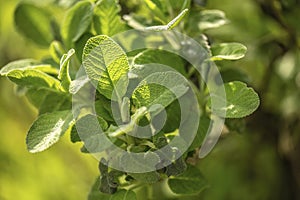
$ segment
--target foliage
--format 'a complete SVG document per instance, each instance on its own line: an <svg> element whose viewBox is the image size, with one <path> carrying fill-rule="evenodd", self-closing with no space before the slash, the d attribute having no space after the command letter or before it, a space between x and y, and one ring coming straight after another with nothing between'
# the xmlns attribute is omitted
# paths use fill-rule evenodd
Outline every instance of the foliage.
<svg viewBox="0 0 300 200"><path fill-rule="evenodd" d="M208 123L213 123L215 115L228 118L243 118L253 113L259 107L259 98L254 90L241 81L232 80L225 83L226 99L219 95L218 90L209 91L204 79L198 74L190 63L171 53L166 53L161 50L143 50L128 53L111 37L116 34L132 28L153 32L174 29L196 38L210 57L210 61L235 60L244 57L247 49L244 45L237 43L213 43L207 39L206 31L224 25L228 21L222 11L214 10L207 10L200 6L191 5L191 0L180 1L180 4L169 4L164 1L146 1L139 6L137 10L124 17L125 21L121 18L121 7L118 1L113 0L91 1L80 1L69 8L61 24L47 16L50 11L38 5L31 3L20 3L15 12L15 21L17 29L27 38L44 47L49 46L50 58L39 61L31 59L25 59L12 62L2 68L0 74L7 77L18 86L18 90L22 90L28 99L39 111L39 116L29 130L26 140L28 149L32 154L45 150L57 142L65 134L71 131L71 142L83 142L82 152L88 152L85 147L93 145L93 153L105 149L105 146L99 146L99 140L104 135L115 144L129 152L146 152L149 157L144 160L156 159L158 163L170 162L170 165L162 167L158 170L141 173L132 173L136 160L124 160L127 170L120 171L106 166L109 161L103 159L99 164L100 177L91 191L88 199L135 199L139 187L150 186L168 178L167 183L174 194L187 195L197 194L207 187L207 182L199 170L189 161L199 149L205 137L208 127ZM163 155L154 151L169 144L179 130L180 120L172 120L179 116L177 101L186 98L191 89L197 94L199 107L202 114L199 127L195 139L191 143L193 148L189 148L186 152L180 152L175 148L169 148L170 155L182 154L179 158L173 159L167 158ZM82 63L87 76L96 87L95 106L97 117L95 122L92 111L80 111L80 115L72 115L72 96L84 87L76 75ZM140 133L135 124L151 124L161 113L163 109L167 112L167 118L166 123L161 132L152 137L141 139L128 134L128 132ZM171 66L173 70L161 71L153 71L150 76L144 77L147 64L157 62ZM132 96L127 96L131 85L138 79L142 80L132 92ZM98 123L103 131L99 133L93 129L93 123ZM113 104L117 105L117 112L120 116L116 118L113 110L109 107ZM147 21L140 20L138 13L146 12ZM226 107L212 107L212 102L221 102ZM79 126L85 131L84 137L77 132ZM161 80L168 88L153 83ZM24 21L24 15L29 17ZM144 168L149 167L146 162ZM226 115L221 114L226 110Z"/></svg>

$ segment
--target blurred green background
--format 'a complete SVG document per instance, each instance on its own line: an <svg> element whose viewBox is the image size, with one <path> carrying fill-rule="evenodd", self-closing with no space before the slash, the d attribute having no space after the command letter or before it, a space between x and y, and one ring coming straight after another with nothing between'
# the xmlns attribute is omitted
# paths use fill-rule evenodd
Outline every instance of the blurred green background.
<svg viewBox="0 0 300 200"><path fill-rule="evenodd" d="M213 42L239 42L245 44L248 48L248 52L245 58L236 62L227 62L217 63L221 69L235 68L247 77L248 84L254 87L259 93L262 101L259 109L256 113L245 120L246 129L228 133L222 137L211 154L197 163L211 186L194 199L217 200L295 200L300 199L300 73L299 35L300 2L296 0L246 0L242 1L222 0L207 0L207 8L224 10L230 21L229 25L207 32ZM23 97L16 96L13 91L14 85L1 76L0 81L0 139L0 200L51 200L55 199L66 200L85 200L97 174L97 161L91 156L80 153L80 144L71 144L67 135L57 144L48 150L38 154L30 154L26 149L25 141L26 133L37 113ZM0 66L17 59L26 58L41 58L47 53L47 49L41 49L19 35L16 31L13 24L13 12L18 0L0 0ZM227 121L228 125L234 126L236 121Z"/></svg>

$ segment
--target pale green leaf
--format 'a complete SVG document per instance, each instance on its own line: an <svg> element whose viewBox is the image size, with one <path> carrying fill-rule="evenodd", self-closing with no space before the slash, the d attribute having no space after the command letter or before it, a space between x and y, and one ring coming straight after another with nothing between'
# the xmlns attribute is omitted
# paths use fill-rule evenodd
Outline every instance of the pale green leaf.
<svg viewBox="0 0 300 200"><path fill-rule="evenodd" d="M24 60L19 60L11 62L6 65L2 68L1 67L0 74L2 76L7 76L8 73L14 70L18 70L33 69L41 71L46 73L53 74L57 74L58 72L58 70L50 65L40 63L40 62L33 59L22 59Z"/></svg>
<svg viewBox="0 0 300 200"><path fill-rule="evenodd" d="M57 112L47 113L39 116L37 120L34 122L29 131L26 140L27 147L29 151L29 152L34 153L40 152L45 150L57 142L60 138L69 128L72 125L73 121L73 116L71 111L55 111Z"/></svg>
<svg viewBox="0 0 300 200"><path fill-rule="evenodd" d="M202 174L196 167L189 165L186 171L178 176L172 177L168 180L168 184L170 188L174 193L179 194L186 195L190 195L199 193L204 190L208 186L207 183Z"/></svg>
<svg viewBox="0 0 300 200"><path fill-rule="evenodd" d="M222 59L229 60L237 60L244 57L247 51L247 47L239 43L220 43L222 44L217 44L212 46L211 49L213 57L212 56L211 60L224 60Z"/></svg>
<svg viewBox="0 0 300 200"><path fill-rule="evenodd" d="M60 85L60 82L56 79L49 75L40 71L33 69L27 69L23 70L14 70L8 73L7 76L11 81L17 84L22 86L31 87L50 90L56 92L63 92L63 90Z"/></svg>
<svg viewBox="0 0 300 200"><path fill-rule="evenodd" d="M184 94L188 91L188 84L182 76L175 72L171 71L164 72L154 73L145 78L134 91L132 96L133 102L138 108L144 106L148 108L156 104L161 104L164 108L171 104L172 102Z"/></svg>
<svg viewBox="0 0 300 200"><path fill-rule="evenodd" d="M184 18L188 11L188 9L184 9L181 13L172 20L166 25L162 25L146 27L145 30L148 31L161 31L170 30L177 26L183 18Z"/></svg>
<svg viewBox="0 0 300 200"><path fill-rule="evenodd" d="M129 64L125 53L120 46L116 43L108 36L101 35L89 39L87 43L84 48L83 55L83 65L85 69L87 74L90 79L98 82L98 91L102 94L109 99L116 100L121 103L121 99L127 91L128 82L128 78Z"/></svg>
<svg viewBox="0 0 300 200"><path fill-rule="evenodd" d="M77 41L86 31L91 24L93 16L93 7L92 2L84 0L86 1L81 1L79 2L74 6L70 9L68 11L63 22L61 32L62 36L68 47L70 47L72 43Z"/></svg>
<svg viewBox="0 0 300 200"><path fill-rule="evenodd" d="M240 118L245 117L253 113L258 107L260 103L259 97L257 93L251 88L247 87L248 86L244 83L237 81L233 81L235 82L231 82L224 84L225 91L226 93L226 99L219 95L221 92L219 94L218 90L212 93L212 97L210 97L214 100L209 102L208 105L211 106L211 102L215 102L215 107L213 111L215 113L221 115L223 115L224 111L226 111L226 118ZM223 106L218 106L218 105L222 105Z"/></svg>
<svg viewBox="0 0 300 200"><path fill-rule="evenodd" d="M97 34L102 35L112 36L122 31L126 30L126 28L125 24L121 19L119 13L121 9L118 0L103 0L98 2L95 8L95 15L93 21L94 23L94 27Z"/></svg>
<svg viewBox="0 0 300 200"><path fill-rule="evenodd" d="M17 6L17 7L14 14L15 25L20 32L29 39L30 39L37 44L43 46L48 46L51 42L53 39L53 37L51 33L51 15L44 10L43 8L35 6L35 5L23 2Z"/></svg>
<svg viewBox="0 0 300 200"><path fill-rule="evenodd" d="M204 30L208 29L215 28L219 27L227 23L228 21L226 18L225 14L223 11L217 10L203 10L205 11L201 11L200 14L199 18L200 22L199 21L198 26L200 30Z"/></svg>
<svg viewBox="0 0 300 200"><path fill-rule="evenodd" d="M60 62L60 70L57 78L61 80L61 84L62 88L66 91L69 91L69 87L71 82L71 80L69 72L69 63L72 56L74 55L75 51L74 49L70 49L68 53L63 55Z"/></svg>
<svg viewBox="0 0 300 200"><path fill-rule="evenodd" d="M60 63L60 60L64 53L65 52L62 44L58 41L54 41L50 44L49 51L52 58L56 63Z"/></svg>

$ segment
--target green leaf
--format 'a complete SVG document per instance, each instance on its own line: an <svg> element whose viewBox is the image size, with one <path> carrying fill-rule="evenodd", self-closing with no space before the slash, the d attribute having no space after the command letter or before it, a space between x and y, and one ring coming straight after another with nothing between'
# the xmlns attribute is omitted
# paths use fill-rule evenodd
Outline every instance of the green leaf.
<svg viewBox="0 0 300 200"><path fill-rule="evenodd" d="M150 31L161 31L170 30L177 26L187 13L188 11L188 9L184 9L181 13L172 20L166 25L162 25L146 27L145 30Z"/></svg>
<svg viewBox="0 0 300 200"><path fill-rule="evenodd" d="M187 83L184 78L177 73L172 71L154 73L145 78L140 84L134 91L132 96L133 102L137 107L142 107L144 106L148 108L156 104L161 104L164 108L171 104L178 96L178 98L187 92L188 88ZM173 94L176 93L177 97Z"/></svg>
<svg viewBox="0 0 300 200"><path fill-rule="evenodd" d="M63 22L62 28L61 31L62 36L68 47L71 47L71 44L77 41L86 31L91 24L93 16L93 6L91 2L89 1L80 1L70 9L69 9Z"/></svg>
<svg viewBox="0 0 300 200"><path fill-rule="evenodd" d="M60 70L57 78L61 80L61 84L62 88L66 91L69 91L69 87L71 82L71 79L69 73L69 63L72 56L74 55L75 51L74 49L70 49L68 53L63 55L60 62Z"/></svg>
<svg viewBox="0 0 300 200"><path fill-rule="evenodd" d="M116 193L111 196L110 200L137 200L137 197L134 191L130 190L127 190L123 189L116 192Z"/></svg>
<svg viewBox="0 0 300 200"><path fill-rule="evenodd" d="M131 190L125 190L123 189L119 190L115 193L110 195L102 193L99 190L100 182L100 178L98 177L95 182L88 196L88 200L137 200L137 198L135 192Z"/></svg>
<svg viewBox="0 0 300 200"><path fill-rule="evenodd" d="M160 2L155 0L147 0L143 1L145 2L147 6L151 11L152 13L153 11L154 16L160 20L161 20L161 22L165 23L167 22L167 18L163 11L162 10L162 6Z"/></svg>
<svg viewBox="0 0 300 200"><path fill-rule="evenodd" d="M192 144L190 145L189 150L193 150L201 146L208 132L210 127L211 119L204 115L200 117L199 125L198 128L197 133L194 139Z"/></svg>
<svg viewBox="0 0 300 200"><path fill-rule="evenodd" d="M60 82L56 79L49 75L40 71L33 69L26 69L24 70L14 70L8 73L7 76L11 81L19 85L28 87L32 87L41 89L41 88L56 92L63 92L63 90L60 85Z"/></svg>
<svg viewBox="0 0 300 200"><path fill-rule="evenodd" d="M94 11L95 15L93 20L94 24L94 27L97 34L102 35L112 36L118 33L126 30L126 28L125 23L120 19L122 18L118 15L121 9L118 0L101 0L103 1L98 1Z"/></svg>
<svg viewBox="0 0 300 200"><path fill-rule="evenodd" d="M247 47L239 43L220 43L222 44L217 44L212 46L211 49L213 57L212 56L211 60L224 60L222 59L229 60L237 60L244 57L247 51Z"/></svg>
<svg viewBox="0 0 300 200"><path fill-rule="evenodd" d="M186 73L184 67L184 63L181 57L177 55L167 51L157 49L157 50L150 49L145 51L144 51L136 56L133 61L134 65L140 65L153 63L157 63L168 66L176 70L181 73L181 74L186 75Z"/></svg>
<svg viewBox="0 0 300 200"><path fill-rule="evenodd" d="M8 73L14 70L18 70L33 69L41 71L46 73L53 74L57 74L58 72L58 70L50 65L46 64L43 64L38 61L31 59L21 59L23 60L19 60L11 62L6 65L2 68L1 67L0 74L2 76L7 76Z"/></svg>
<svg viewBox="0 0 300 200"><path fill-rule="evenodd" d="M34 153L40 152L45 150L57 142L60 138L69 128L73 123L73 116L71 111L55 111L57 112L47 113L39 116L37 120L34 122L29 131L26 140L27 147L29 151L29 152Z"/></svg>
<svg viewBox="0 0 300 200"><path fill-rule="evenodd" d="M248 86L244 83L237 81L233 81L235 82L231 82L224 84L224 86L226 94L226 99L225 99L218 94L222 93L217 91L213 92L212 97L215 103L216 107L213 111L217 114L222 115L226 110L226 118L242 118L247 116L253 113L258 107L260 103L259 97L257 93L251 88L247 87ZM226 105L226 107L222 107L216 105L219 105ZM211 100L208 104L208 106L211 106Z"/></svg>
<svg viewBox="0 0 300 200"><path fill-rule="evenodd" d="M200 22L198 24L199 29L203 31L208 29L215 28L219 27L227 23L228 21L226 18L225 14L223 11L217 10L203 10L205 11L201 11L199 17Z"/></svg>
<svg viewBox="0 0 300 200"><path fill-rule="evenodd" d="M63 47L61 43L58 41L54 41L50 44L49 51L52 58L56 63L60 63L60 60L64 53L65 52Z"/></svg>
<svg viewBox="0 0 300 200"><path fill-rule="evenodd" d="M196 167L189 165L186 171L178 176L172 177L169 178L168 183L169 186L172 191L177 194L188 195L195 194L199 193L207 187L207 182L204 178L202 174Z"/></svg>
<svg viewBox="0 0 300 200"><path fill-rule="evenodd" d="M155 183L160 180L160 176L158 172L154 171L150 172L142 173L129 173L129 175L133 177L135 180L140 181L144 183L150 183L148 184Z"/></svg>
<svg viewBox="0 0 300 200"><path fill-rule="evenodd" d="M88 196L88 200L109 200L111 196L112 195L105 194L100 192L99 188L100 186L100 177L97 177L90 191Z"/></svg>
<svg viewBox="0 0 300 200"><path fill-rule="evenodd" d="M136 180L147 183L154 183L158 181L160 178L160 174L153 170L155 170L155 163L159 163L160 159L158 155L152 152L148 151L147 153L141 154L132 153L126 154L119 159L122 164L124 171L130 172L129 175L136 179ZM149 172L143 173L138 173L142 170L141 169Z"/></svg>
<svg viewBox="0 0 300 200"><path fill-rule="evenodd" d="M109 99L116 100L120 102L127 90L128 82L128 78L129 64L125 53L120 46L116 43L108 36L101 35L89 39L87 43L84 48L83 55L83 65L89 78L98 82L98 91L102 94Z"/></svg>
<svg viewBox="0 0 300 200"><path fill-rule="evenodd" d="M48 13L42 8L28 3L22 2L17 7L15 11L14 16L15 24L17 28L23 35L37 44L43 46L48 46L51 42L53 39L53 37L51 33L51 21L50 16L52 16Z"/></svg>

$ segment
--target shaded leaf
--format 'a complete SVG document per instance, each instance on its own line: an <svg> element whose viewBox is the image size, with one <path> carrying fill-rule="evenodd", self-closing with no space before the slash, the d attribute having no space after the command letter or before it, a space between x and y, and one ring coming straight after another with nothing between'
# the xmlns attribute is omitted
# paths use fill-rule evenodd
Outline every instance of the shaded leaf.
<svg viewBox="0 0 300 200"><path fill-rule="evenodd" d="M202 174L196 167L189 165L188 164L187 170L183 173L179 175L174 177L170 177L168 181L168 184L170 188L174 193L179 194L188 195L195 194L199 193L207 187L207 182L204 178Z"/></svg>
<svg viewBox="0 0 300 200"><path fill-rule="evenodd" d="M71 47L71 44L77 41L86 31L91 24L93 15L93 6L91 2L89 1L81 1L77 3L72 7L72 8L68 10L65 18L63 22L61 32L62 36L68 47Z"/></svg>
<svg viewBox="0 0 300 200"><path fill-rule="evenodd" d="M17 6L17 7L14 14L14 18L17 29L26 37L34 42L39 45L44 46L48 46L51 42L53 39L53 37L51 33L51 21L49 13L46 12L43 8L35 6L35 5L23 2Z"/></svg>

